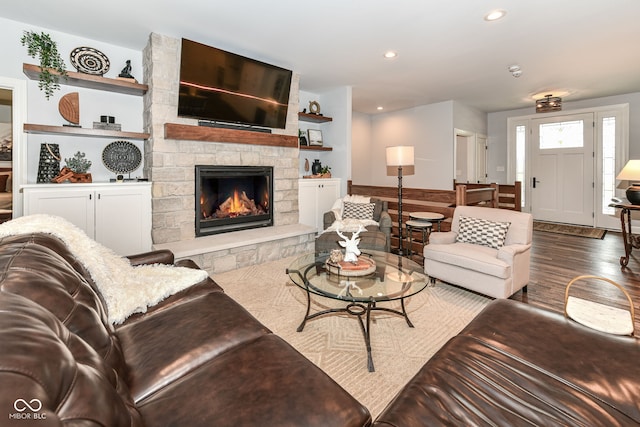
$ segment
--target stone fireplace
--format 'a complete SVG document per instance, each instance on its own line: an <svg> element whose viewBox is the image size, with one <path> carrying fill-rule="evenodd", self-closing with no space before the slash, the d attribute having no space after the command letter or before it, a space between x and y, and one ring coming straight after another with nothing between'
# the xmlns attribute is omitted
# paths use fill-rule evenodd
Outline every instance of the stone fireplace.
<svg viewBox="0 0 640 427"><path fill-rule="evenodd" d="M144 113L145 131L151 135L145 143L145 174L152 182L152 236L155 248L173 250L177 258L191 258L211 274L285 257L313 250L314 233L298 223L299 148L288 146L229 142L239 132L250 135L255 132L237 131L230 137L215 141L176 136L166 138L166 124L197 126L197 120L177 117L177 108L179 84L180 40L152 33L143 53L145 81L150 87L144 98ZM273 170L271 206L273 226L196 237L195 211L196 187L195 183L196 165L267 167ZM293 74L286 129L273 129L275 136L297 137L298 121L298 98L299 74ZM256 142L265 137L257 134Z"/></svg>
<svg viewBox="0 0 640 427"><path fill-rule="evenodd" d="M273 168L256 166L230 166L196 165L195 170L195 236L201 236L254 228L265 227L273 225L273 206L271 202L273 198Z"/></svg>

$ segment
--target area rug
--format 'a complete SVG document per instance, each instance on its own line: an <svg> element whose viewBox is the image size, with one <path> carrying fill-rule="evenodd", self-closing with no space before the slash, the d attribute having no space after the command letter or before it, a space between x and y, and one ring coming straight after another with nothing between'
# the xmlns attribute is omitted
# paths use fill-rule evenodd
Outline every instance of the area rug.
<svg viewBox="0 0 640 427"><path fill-rule="evenodd" d="M357 319L346 315L331 314L308 321L302 333L296 332L306 310L306 292L290 281L284 270L295 258L288 258L215 275L213 279L233 298L276 334L284 339L329 375L367 408L375 418L395 395L439 348L472 320L491 299L438 282L405 301L408 314L415 327L410 329L403 318L382 312L374 313L371 331L371 344L375 372L368 372L364 339ZM343 302L313 296L312 313ZM387 302L378 305L400 309L399 303Z"/></svg>
<svg viewBox="0 0 640 427"><path fill-rule="evenodd" d="M599 239L603 239L606 234L607 230L591 227L572 225L553 223L548 222L534 221L533 228L536 231L541 231L567 235Z"/></svg>

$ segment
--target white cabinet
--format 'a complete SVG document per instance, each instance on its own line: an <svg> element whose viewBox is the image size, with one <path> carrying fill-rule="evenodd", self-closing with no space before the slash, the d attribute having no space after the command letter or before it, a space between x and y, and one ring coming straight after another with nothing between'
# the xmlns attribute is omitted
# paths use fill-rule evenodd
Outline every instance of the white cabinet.
<svg viewBox="0 0 640 427"><path fill-rule="evenodd" d="M23 186L24 198L24 215L42 213L63 217L86 232L92 238L121 255L128 255L151 250L152 243L151 234L151 182L88 184L32 184Z"/></svg>
<svg viewBox="0 0 640 427"><path fill-rule="evenodd" d="M299 196L298 200L299 208L299 222L316 228L319 233L323 230L323 217L324 213L330 210L334 203L340 196L340 189L341 179L299 179Z"/></svg>

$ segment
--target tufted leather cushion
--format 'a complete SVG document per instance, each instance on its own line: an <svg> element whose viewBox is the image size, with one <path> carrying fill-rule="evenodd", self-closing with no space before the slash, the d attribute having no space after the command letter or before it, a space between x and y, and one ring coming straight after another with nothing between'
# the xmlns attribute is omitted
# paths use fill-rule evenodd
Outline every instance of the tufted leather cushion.
<svg viewBox="0 0 640 427"><path fill-rule="evenodd" d="M107 314L102 298L95 289L89 274L67 249L63 242L53 236L45 234L28 234L0 239L0 274L2 278L0 289L4 292L9 292L22 295L46 308L58 318L71 332L76 334L94 348L120 376L125 376L126 369L119 341L114 329L107 319Z"/></svg>
<svg viewBox="0 0 640 427"><path fill-rule="evenodd" d="M127 397L126 386L111 367L106 364L100 355L82 339L70 331L50 312L32 301L18 295L2 292L0 296L0 341L4 350L0 354L0 381L3 391L0 395L0 408L13 408L17 398L33 403L34 410L39 401L43 406L36 411L13 412L13 416L45 417L41 424L25 424L25 419L14 418L15 425L53 425L112 426L142 426L141 417L131 400Z"/></svg>

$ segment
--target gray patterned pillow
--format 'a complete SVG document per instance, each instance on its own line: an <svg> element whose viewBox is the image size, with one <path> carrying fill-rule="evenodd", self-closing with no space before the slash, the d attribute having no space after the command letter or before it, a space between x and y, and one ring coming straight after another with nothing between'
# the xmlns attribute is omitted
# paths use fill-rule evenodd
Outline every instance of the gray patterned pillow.
<svg viewBox="0 0 640 427"><path fill-rule="evenodd" d="M459 242L470 243L486 246L497 249L503 246L511 222L495 222L484 219L460 216L459 219L459 231L455 241Z"/></svg>
<svg viewBox="0 0 640 427"><path fill-rule="evenodd" d="M375 203L360 203L344 202L342 218L347 219L349 218L362 220L369 219L369 220L373 219L373 215Z"/></svg>

